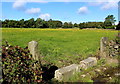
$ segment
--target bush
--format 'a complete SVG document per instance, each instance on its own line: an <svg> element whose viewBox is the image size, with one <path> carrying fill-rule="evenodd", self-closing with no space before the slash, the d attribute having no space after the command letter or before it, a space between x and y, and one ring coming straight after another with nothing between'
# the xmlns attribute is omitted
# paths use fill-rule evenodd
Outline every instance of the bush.
<svg viewBox="0 0 120 84"><path fill-rule="evenodd" d="M3 84L4 82L7 83L5 82L9 83L18 82L16 83L31 82L42 82L41 73L42 73L41 70L37 70L33 68L33 67L36 62L36 61L31 58L31 55L27 47L26 48L22 48L18 46L10 46L6 41L6 44L4 45L2 45L2 64L3 62L2 67L3 67L2 69L3 73L2 71L3 75Z"/></svg>
<svg viewBox="0 0 120 84"><path fill-rule="evenodd" d="M114 25L112 26L106 26L105 29L115 29L116 26Z"/></svg>

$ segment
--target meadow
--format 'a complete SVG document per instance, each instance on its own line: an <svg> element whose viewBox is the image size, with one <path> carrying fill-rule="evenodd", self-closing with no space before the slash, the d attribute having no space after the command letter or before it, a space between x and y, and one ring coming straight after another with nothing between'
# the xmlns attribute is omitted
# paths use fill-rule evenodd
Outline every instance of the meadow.
<svg viewBox="0 0 120 84"><path fill-rule="evenodd" d="M78 63L82 60L86 58L90 55L93 54L94 56L99 49L100 41L101 37L109 37L109 39L114 39L118 32L119 31L113 30L109 30L91 29L93 30L87 29L81 29L83 30L77 29L36 29L28 28L30 29L24 28L2 28L2 42L4 45L4 41L8 41L10 45L18 45L24 48L25 47L29 44L27 43L33 40L37 41L39 44L39 50L42 58L40 59L45 61L42 62L45 63L52 63L59 67L65 66L74 63Z"/></svg>

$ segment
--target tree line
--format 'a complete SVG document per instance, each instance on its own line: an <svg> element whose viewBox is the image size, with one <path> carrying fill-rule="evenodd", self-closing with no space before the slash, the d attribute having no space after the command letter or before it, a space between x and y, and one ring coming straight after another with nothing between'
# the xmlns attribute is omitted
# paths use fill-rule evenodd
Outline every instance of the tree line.
<svg viewBox="0 0 120 84"><path fill-rule="evenodd" d="M74 24L71 22L64 22L64 23L61 21L57 20L53 20L51 19L47 21L40 19L42 18L37 18L36 20L33 18L32 18L28 20L20 19L22 20L11 20L7 19L3 21L1 20L0 19L0 23L2 23L2 27L5 28L81 28L79 29L88 28L99 28L110 29L114 29L116 27L115 22L116 21L114 16L112 15L108 15L105 19L105 21L103 22L85 22L81 23L77 24L79 23L74 23Z"/></svg>

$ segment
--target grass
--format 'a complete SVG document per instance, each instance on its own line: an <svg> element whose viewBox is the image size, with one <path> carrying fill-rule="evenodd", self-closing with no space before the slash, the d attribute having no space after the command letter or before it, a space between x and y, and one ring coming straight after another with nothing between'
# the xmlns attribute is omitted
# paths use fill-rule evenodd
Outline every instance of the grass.
<svg viewBox="0 0 120 84"><path fill-rule="evenodd" d="M68 65L72 63L79 63L81 59L82 60L88 57L88 55L93 54L95 54L98 49L99 49L100 41L101 37L108 37L111 39L115 38L115 36L118 32L114 30L97 30L99 29L92 30L88 30L70 29L33 29L15 28L3 28L2 31L2 41L3 43L6 39L11 45L18 45L22 47L23 47L27 46L28 42L32 41L33 40L37 41L39 44L39 50L41 54L41 56L43 56L42 60L44 60L51 63L54 63L56 66L61 67L65 65Z"/></svg>

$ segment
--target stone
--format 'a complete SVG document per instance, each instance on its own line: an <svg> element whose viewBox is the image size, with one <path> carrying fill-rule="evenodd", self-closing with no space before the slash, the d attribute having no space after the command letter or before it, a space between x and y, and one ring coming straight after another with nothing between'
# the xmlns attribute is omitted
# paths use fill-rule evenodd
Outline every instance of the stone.
<svg viewBox="0 0 120 84"><path fill-rule="evenodd" d="M115 76L120 76L120 73L115 73Z"/></svg>
<svg viewBox="0 0 120 84"><path fill-rule="evenodd" d="M84 69L88 69L86 68L93 66L97 64L97 58L95 57L90 57L84 60L80 61L80 66L79 64L80 68Z"/></svg>
<svg viewBox="0 0 120 84"><path fill-rule="evenodd" d="M113 77L109 77L110 81L112 78Z"/></svg>
<svg viewBox="0 0 120 84"><path fill-rule="evenodd" d="M102 37L100 41L100 56L105 57L107 56L106 50L106 46L108 42L108 38L106 37Z"/></svg>
<svg viewBox="0 0 120 84"><path fill-rule="evenodd" d="M76 64L74 64L64 67L61 68L56 70L55 73L54 77L55 76L54 78L58 80L59 81L67 81L70 77L74 75L74 73L81 71L80 70L78 65Z"/></svg>
<svg viewBox="0 0 120 84"><path fill-rule="evenodd" d="M88 72L87 75L90 75Z"/></svg>
<svg viewBox="0 0 120 84"><path fill-rule="evenodd" d="M115 44L117 45L114 45L114 48L117 49L119 48L119 45Z"/></svg>
<svg viewBox="0 0 120 84"><path fill-rule="evenodd" d="M32 41L28 43L28 48L30 51L30 52L32 55L34 59L38 60L38 55L37 57L38 53L38 43L36 41Z"/></svg>
<svg viewBox="0 0 120 84"><path fill-rule="evenodd" d="M102 71L99 69L95 69L95 71L100 72Z"/></svg>
<svg viewBox="0 0 120 84"><path fill-rule="evenodd" d="M108 43L108 38L106 37L102 37L102 39L101 39L105 45L106 44Z"/></svg>
<svg viewBox="0 0 120 84"><path fill-rule="evenodd" d="M110 76L108 73L107 76Z"/></svg>
<svg viewBox="0 0 120 84"><path fill-rule="evenodd" d="M33 65L37 68L41 67L40 54L38 50L38 42L34 41L32 41L28 43L28 48L31 54L32 54L32 58L37 61L38 61L37 65Z"/></svg>
<svg viewBox="0 0 120 84"><path fill-rule="evenodd" d="M113 57L112 53L111 55L110 53L110 57Z"/></svg>
<svg viewBox="0 0 120 84"><path fill-rule="evenodd" d="M111 45L114 45L116 43L112 40L110 40Z"/></svg>
<svg viewBox="0 0 120 84"><path fill-rule="evenodd" d="M116 56L116 54L114 53L112 53L112 57Z"/></svg>
<svg viewBox="0 0 120 84"><path fill-rule="evenodd" d="M83 74L83 75L80 76L84 78L85 76L87 76Z"/></svg>
<svg viewBox="0 0 120 84"><path fill-rule="evenodd" d="M103 69L106 70L108 69L104 67Z"/></svg>

